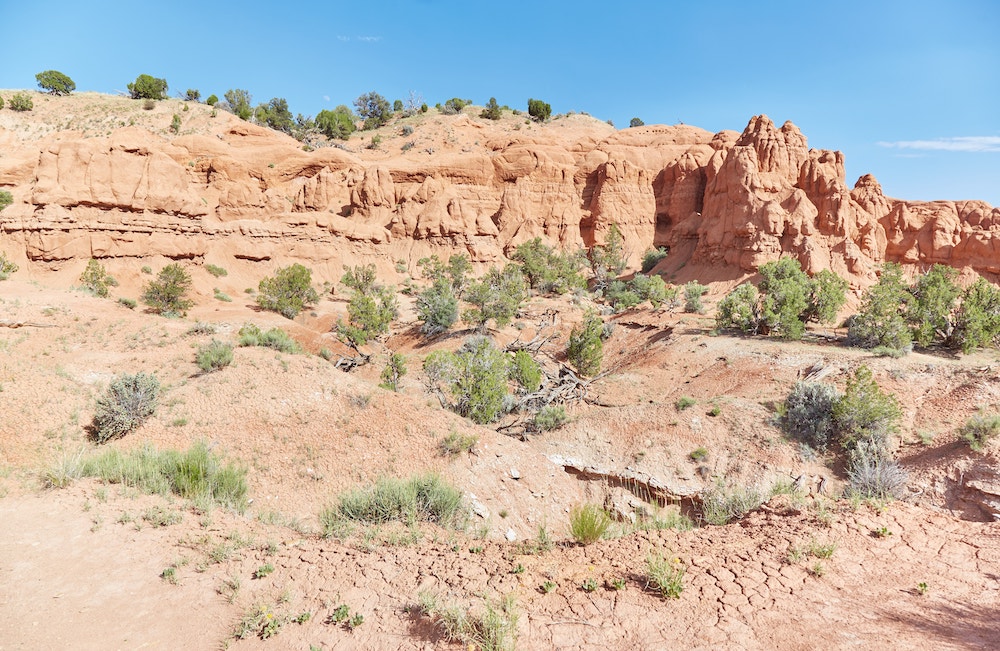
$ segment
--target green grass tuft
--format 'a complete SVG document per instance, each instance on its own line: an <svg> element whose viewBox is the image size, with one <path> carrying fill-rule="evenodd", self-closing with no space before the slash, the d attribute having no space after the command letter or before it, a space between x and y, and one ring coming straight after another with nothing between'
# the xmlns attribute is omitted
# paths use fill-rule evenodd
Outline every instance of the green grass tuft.
<svg viewBox="0 0 1000 651"><path fill-rule="evenodd" d="M247 507L246 470L229 463L223 464L220 458L211 452L205 443L199 441L183 452L172 450L157 450L149 445L127 452L111 449L82 459L80 475L137 488L148 493L167 495L174 494L203 506L218 505L243 513Z"/></svg>
<svg viewBox="0 0 1000 651"><path fill-rule="evenodd" d="M325 536L332 536L343 530L346 523L355 522L374 524L401 522L411 525L419 521L436 523L442 526L459 528L465 525L466 515L461 491L448 484L438 474L415 475L407 479L387 478L382 479L372 486L348 491L338 496L335 504L327 507L319 514Z"/></svg>

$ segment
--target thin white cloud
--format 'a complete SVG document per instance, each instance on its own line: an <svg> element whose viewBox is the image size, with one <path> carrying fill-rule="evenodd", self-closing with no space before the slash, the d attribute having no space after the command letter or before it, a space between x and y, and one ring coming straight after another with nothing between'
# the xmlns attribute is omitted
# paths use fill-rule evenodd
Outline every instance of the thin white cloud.
<svg viewBox="0 0 1000 651"><path fill-rule="evenodd" d="M323 97L324 101L329 102L330 100L330 96L326 95L323 95Z"/></svg>
<svg viewBox="0 0 1000 651"><path fill-rule="evenodd" d="M1000 152L1000 136L970 136L968 137L940 138L932 140L922 140L887 142L883 141L877 142L879 146L890 148L945 151L970 152Z"/></svg>
<svg viewBox="0 0 1000 651"><path fill-rule="evenodd" d="M342 35L337 35L336 37L338 41L345 42L357 41L358 42L372 43L381 41L384 38L381 36L354 36L354 37Z"/></svg>

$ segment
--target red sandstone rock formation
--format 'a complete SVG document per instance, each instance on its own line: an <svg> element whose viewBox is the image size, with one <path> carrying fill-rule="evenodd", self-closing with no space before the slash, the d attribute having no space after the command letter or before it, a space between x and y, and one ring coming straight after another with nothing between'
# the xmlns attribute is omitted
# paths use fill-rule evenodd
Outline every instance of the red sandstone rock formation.
<svg viewBox="0 0 1000 651"><path fill-rule="evenodd" d="M727 131L715 134L689 126L653 126L617 131L591 118L576 116L541 127L485 125L467 116L436 118L421 129L435 134L422 150L393 154L326 147L307 153L293 138L222 115L215 134L173 136L138 127L122 127L98 138L57 131L36 140L22 139L0 128L0 186L14 189L19 200L0 215L3 250L22 250L29 260L56 261L78 258L162 255L173 258L197 258L211 254L252 260L301 259L317 263L354 259L413 260L429 253L468 252L476 261L497 261L521 243L537 236L564 248L601 243L613 222L621 228L634 263L647 248L664 245L691 251L692 263L731 266L750 274L761 264L791 253L812 273L826 267L864 282L884 260L924 265L936 262L1000 273L1000 210L979 201L910 203L885 197L873 175L864 175L851 190L845 180L843 153L808 149L805 136L789 121L779 129L765 115L752 118L742 134Z"/></svg>

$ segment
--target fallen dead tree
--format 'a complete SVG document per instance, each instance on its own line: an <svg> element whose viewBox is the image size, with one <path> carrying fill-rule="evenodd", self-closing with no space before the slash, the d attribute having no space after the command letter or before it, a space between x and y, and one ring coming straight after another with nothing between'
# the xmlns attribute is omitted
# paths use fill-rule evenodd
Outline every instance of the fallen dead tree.
<svg viewBox="0 0 1000 651"><path fill-rule="evenodd" d="M49 324L33 322L18 321L4 320L0 320L0 327L4 327L14 329L25 327L49 328L58 327L54 324Z"/></svg>

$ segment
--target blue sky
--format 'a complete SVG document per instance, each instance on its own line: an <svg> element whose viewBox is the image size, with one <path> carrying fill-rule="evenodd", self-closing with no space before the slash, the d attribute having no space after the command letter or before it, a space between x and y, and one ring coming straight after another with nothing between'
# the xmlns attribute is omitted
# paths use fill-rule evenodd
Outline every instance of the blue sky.
<svg viewBox="0 0 1000 651"><path fill-rule="evenodd" d="M79 90L114 93L143 73L167 79L172 94L190 88L221 96L229 88L246 88L257 103L284 96L293 112L312 115L374 89L392 101L416 90L430 105L457 96L482 104L494 95L501 104L524 109L529 96L550 102L554 113L582 110L623 128L636 115L648 124L685 122L713 131L743 128L751 116L764 112L779 124L790 119L802 129L812 147L844 150L849 184L868 171L877 176L888 196L911 199L981 199L1000 206L1000 2L992 0L826 2L653 2L560 2L509 0L490 2L439 0L301 3L189 1L37 1L0 4L0 24L5 24L0 88L33 88L37 71L57 69L73 77Z"/></svg>

